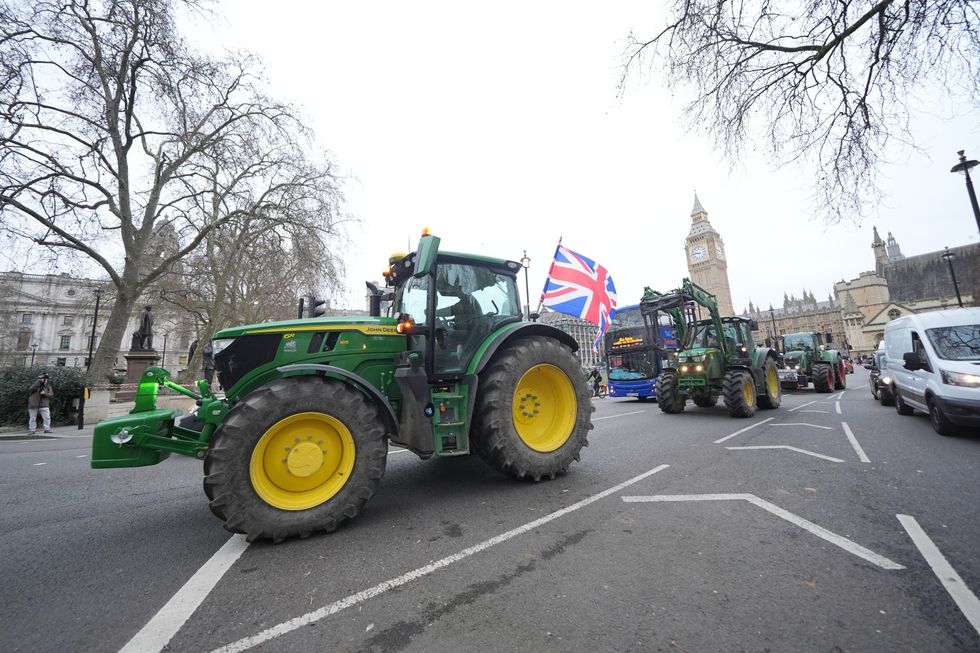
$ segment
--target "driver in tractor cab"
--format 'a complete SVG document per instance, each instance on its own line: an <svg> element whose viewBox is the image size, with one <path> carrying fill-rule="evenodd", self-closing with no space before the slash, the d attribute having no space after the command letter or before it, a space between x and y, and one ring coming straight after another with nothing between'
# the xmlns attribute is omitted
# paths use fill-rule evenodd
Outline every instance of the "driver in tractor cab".
<svg viewBox="0 0 980 653"><path fill-rule="evenodd" d="M453 302L446 309L450 318L445 328L437 331L437 338L439 345L439 349L458 355L458 348L466 343L472 334L477 328L482 312L480 306L472 296L463 289L462 281L453 272L451 268L440 268L436 284L439 303Z"/></svg>

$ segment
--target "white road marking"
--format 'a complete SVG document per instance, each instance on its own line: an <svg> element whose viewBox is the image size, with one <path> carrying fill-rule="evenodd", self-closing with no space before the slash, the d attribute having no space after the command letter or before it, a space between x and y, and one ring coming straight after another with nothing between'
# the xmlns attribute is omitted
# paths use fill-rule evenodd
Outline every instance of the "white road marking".
<svg viewBox="0 0 980 653"><path fill-rule="evenodd" d="M813 409L809 410L801 411L801 413L818 413L825 414L829 411L821 410L814 410Z"/></svg>
<svg viewBox="0 0 980 653"><path fill-rule="evenodd" d="M88 456L86 455L77 455L76 458L85 458Z"/></svg>
<svg viewBox="0 0 980 653"><path fill-rule="evenodd" d="M727 449L734 450L772 449L785 449L812 456L834 462L843 463L843 460L792 446L782 445L760 445L756 446L727 447Z"/></svg>
<svg viewBox="0 0 980 653"><path fill-rule="evenodd" d="M40 462L38 463L34 463L33 466L40 466L45 465L48 463L46 462Z"/></svg>
<svg viewBox="0 0 980 653"><path fill-rule="evenodd" d="M800 409L807 406L817 403L817 399L812 401L808 402L796 407L790 409L789 408L787 412L792 412Z"/></svg>
<svg viewBox="0 0 980 653"><path fill-rule="evenodd" d="M739 430L726 436L714 441L714 443L719 444L735 436L745 432L770 421L775 418L771 417L761 421Z"/></svg>
<svg viewBox="0 0 980 653"><path fill-rule="evenodd" d="M835 394L832 395L826 398L826 401L833 401L838 400L842 397L843 393L843 390L842 392Z"/></svg>
<svg viewBox="0 0 980 653"><path fill-rule="evenodd" d="M640 414L648 411L639 410L641 411L634 411L615 415L603 417L593 418L592 421L596 421L615 418L629 415Z"/></svg>
<svg viewBox="0 0 980 653"><path fill-rule="evenodd" d="M802 528L843 549L886 570L899 570L905 567L889 559L859 545L848 539L779 507L752 494L735 493L737 494L674 495L632 496L622 496L624 502L669 502L694 501L744 500Z"/></svg>
<svg viewBox="0 0 980 653"><path fill-rule="evenodd" d="M402 448L398 447L400 448L389 449L388 454L389 456L392 455L399 453L403 453L410 452L410 450L408 449Z"/></svg>
<svg viewBox="0 0 980 653"><path fill-rule="evenodd" d="M913 517L906 515L898 514L897 517L939 580L967 619L977 632L980 633L980 601L977 597L969 588Z"/></svg>
<svg viewBox="0 0 980 653"><path fill-rule="evenodd" d="M212 653L232 653L246 650L308 625L315 623L331 615L380 595L389 590L399 587L529 531L533 530L549 522L593 503L669 467L666 463L617 485L543 517L501 534L434 562L351 595L336 602L267 629L257 634L228 644L212 651Z"/></svg>
<svg viewBox="0 0 980 653"><path fill-rule="evenodd" d="M838 415L842 414L841 411L840 401L839 400L835 402L835 408L836 412Z"/></svg>
<svg viewBox="0 0 980 653"><path fill-rule="evenodd" d="M245 536L236 534L231 537L184 585L152 619L121 649L119 653L147 653L161 651L199 606L225 573L248 547Z"/></svg>
<svg viewBox="0 0 980 653"><path fill-rule="evenodd" d="M842 422L843 429L852 446L857 454L860 461L866 463L870 463L870 459L868 458L860 444L858 442L853 433L846 422Z"/></svg>
<svg viewBox="0 0 980 653"><path fill-rule="evenodd" d="M833 430L833 428L825 426L807 423L775 423L771 426L806 426L814 428L829 430Z"/></svg>

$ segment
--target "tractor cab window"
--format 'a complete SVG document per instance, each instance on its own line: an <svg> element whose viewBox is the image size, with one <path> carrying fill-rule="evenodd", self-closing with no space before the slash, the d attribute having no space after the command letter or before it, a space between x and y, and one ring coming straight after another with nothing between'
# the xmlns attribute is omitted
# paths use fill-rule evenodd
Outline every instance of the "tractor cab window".
<svg viewBox="0 0 980 653"><path fill-rule="evenodd" d="M795 334L797 335L784 337L784 349L787 351L796 351L800 350L807 351L812 351L812 342L811 337L807 334Z"/></svg>
<svg viewBox="0 0 980 653"><path fill-rule="evenodd" d="M516 286L513 278L480 266L447 262L440 262L436 274L435 357L436 371L440 373L459 373L464 371L476 350L490 332L500 324L520 318L521 310L517 300Z"/></svg>

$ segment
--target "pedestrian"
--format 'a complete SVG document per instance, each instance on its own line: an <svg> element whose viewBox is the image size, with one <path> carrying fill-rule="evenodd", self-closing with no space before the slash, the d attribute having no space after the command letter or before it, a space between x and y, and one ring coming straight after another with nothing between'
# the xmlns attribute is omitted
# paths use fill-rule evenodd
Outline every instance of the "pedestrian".
<svg viewBox="0 0 980 653"><path fill-rule="evenodd" d="M202 365L205 378L209 388L211 385L214 377L215 367L213 356L213 351L212 342L209 340L205 345L203 349Z"/></svg>
<svg viewBox="0 0 980 653"><path fill-rule="evenodd" d="M53 390L49 381L49 375L43 372L30 387L28 404L29 420L28 426L30 435L35 435L37 418L39 412L42 419L42 425L45 433L51 433L50 406L50 399L53 395Z"/></svg>
<svg viewBox="0 0 980 653"><path fill-rule="evenodd" d="M588 379L591 380L593 387L593 397L599 397L600 391L601 375L597 367L593 367L589 375L588 374Z"/></svg>

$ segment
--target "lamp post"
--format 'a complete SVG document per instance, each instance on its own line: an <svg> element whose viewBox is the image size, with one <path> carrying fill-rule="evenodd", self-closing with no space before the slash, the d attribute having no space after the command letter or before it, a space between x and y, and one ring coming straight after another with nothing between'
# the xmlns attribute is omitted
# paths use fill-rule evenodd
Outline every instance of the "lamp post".
<svg viewBox="0 0 980 653"><path fill-rule="evenodd" d="M526 302L525 307L525 317L529 322L530 320L529 291L528 272L531 259L527 255L526 250L524 250L523 255L520 262L524 269L525 283L525 298Z"/></svg>
<svg viewBox="0 0 980 653"><path fill-rule="evenodd" d="M774 317L774 309L771 304L769 310L771 321L772 329L772 333L774 349L778 352L779 351L778 342L778 337Z"/></svg>
<svg viewBox="0 0 980 653"><path fill-rule="evenodd" d="M950 172L954 173L959 172L963 172L965 176L965 180L968 193L975 219L977 223L978 230L980 230L980 208L969 172L969 169L979 165L980 161L974 160L966 160L965 151L962 150L958 152L960 163L952 167Z"/></svg>
<svg viewBox="0 0 980 653"><path fill-rule="evenodd" d="M30 366L32 367L34 366L35 354L38 345L35 341L31 346L32 352L31 357L31 361Z"/></svg>
<svg viewBox="0 0 980 653"><path fill-rule="evenodd" d="M86 368L86 372L88 372L91 366L92 362L93 351L98 315L102 291L101 287L94 290L96 301L94 312L92 328L90 339L88 356Z"/></svg>
<svg viewBox="0 0 980 653"><path fill-rule="evenodd" d="M164 334L164 341L162 354L161 359L161 367L166 368L166 359L167 345L169 334Z"/></svg>
<svg viewBox="0 0 980 653"><path fill-rule="evenodd" d="M945 253L941 256L946 260L950 273L957 299L958 305L961 309L964 305L961 298L952 262L955 257L955 252L950 252L947 246L945 249Z"/></svg>

